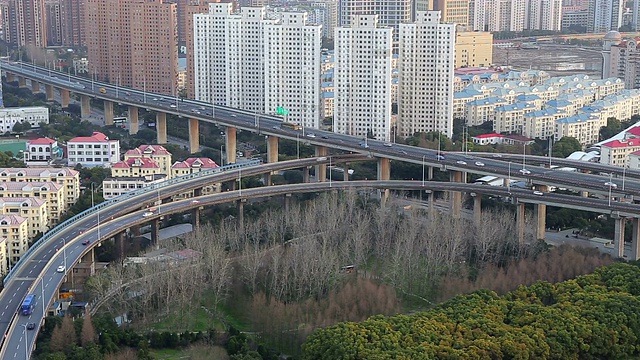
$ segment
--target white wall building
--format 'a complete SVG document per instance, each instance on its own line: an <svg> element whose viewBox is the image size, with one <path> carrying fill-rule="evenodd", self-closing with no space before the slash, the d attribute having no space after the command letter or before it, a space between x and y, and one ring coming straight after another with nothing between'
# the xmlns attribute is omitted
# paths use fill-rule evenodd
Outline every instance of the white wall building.
<svg viewBox="0 0 640 360"><path fill-rule="evenodd" d="M84 137L77 137L69 140L67 144L68 158L68 165L73 167L78 164L87 167L109 167L114 163L120 161L120 147L119 140L110 140L107 136L100 132L94 132L92 136Z"/></svg>
<svg viewBox="0 0 640 360"><path fill-rule="evenodd" d="M62 158L64 154L62 148L59 147L56 140L45 137L46 138L39 138L30 140L26 142L26 148L23 154L23 160L27 166L31 167L40 166L49 166L53 160Z"/></svg>
<svg viewBox="0 0 640 360"><path fill-rule="evenodd" d="M517 32L525 30L549 30L560 31L562 24L562 0L471 0L470 5L470 25L477 31L515 31Z"/></svg>
<svg viewBox="0 0 640 360"><path fill-rule="evenodd" d="M403 137L408 137L417 132L424 132L437 131L449 137L453 135L453 109L455 49L455 24L440 24L441 11L419 11L416 15L415 24L400 24L398 68L399 72L398 95L398 134Z"/></svg>
<svg viewBox="0 0 640 360"><path fill-rule="evenodd" d="M560 31L562 28L562 0L529 0L528 13L528 29L533 30L541 30Z"/></svg>
<svg viewBox="0 0 640 360"><path fill-rule="evenodd" d="M392 28L378 26L378 15L360 15L353 18L351 27L336 27L335 42L334 111L333 131L365 138L370 131L379 140L389 140L390 136L391 116L391 92Z"/></svg>
<svg viewBox="0 0 640 360"><path fill-rule="evenodd" d="M311 10L309 14L309 19L311 23L322 25L322 36L331 39L333 39L335 31L335 27L338 26L338 3L334 0L329 0L322 2L315 2L310 4Z"/></svg>
<svg viewBox="0 0 640 360"><path fill-rule="evenodd" d="M624 0L590 0L588 6L588 10L587 33L605 33L611 30L618 30L622 25L622 20Z"/></svg>
<svg viewBox="0 0 640 360"><path fill-rule="evenodd" d="M393 30L393 38L396 42L399 32L399 25L403 23L410 22L412 19L413 1L409 0L380 0L376 1L362 0L339 0L338 15L338 25L344 27L348 27L355 24L354 20L363 15L378 15L378 25L382 27L391 27Z"/></svg>
<svg viewBox="0 0 640 360"><path fill-rule="evenodd" d="M32 128L39 128L39 123L49 123L49 110L45 107L23 107L19 108L0 108L0 133L11 132L15 124L19 122L23 123L28 122Z"/></svg>
<svg viewBox="0 0 640 360"><path fill-rule="evenodd" d="M309 25L306 13L282 13L279 20L266 19L265 7L242 7L240 15L232 14L233 8L232 3L211 3L209 7L209 13L194 15L194 66L196 99L256 112L274 114L279 106L288 110L287 121L319 128L321 110L320 83L320 55L322 36L322 25Z"/></svg>

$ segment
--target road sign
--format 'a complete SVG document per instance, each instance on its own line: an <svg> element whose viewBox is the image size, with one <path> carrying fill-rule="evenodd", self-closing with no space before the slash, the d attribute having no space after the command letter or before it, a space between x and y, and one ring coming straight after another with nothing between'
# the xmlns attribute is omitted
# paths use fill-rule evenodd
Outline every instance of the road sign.
<svg viewBox="0 0 640 360"><path fill-rule="evenodd" d="M277 115L288 115L289 113L289 111L283 107L277 107Z"/></svg>

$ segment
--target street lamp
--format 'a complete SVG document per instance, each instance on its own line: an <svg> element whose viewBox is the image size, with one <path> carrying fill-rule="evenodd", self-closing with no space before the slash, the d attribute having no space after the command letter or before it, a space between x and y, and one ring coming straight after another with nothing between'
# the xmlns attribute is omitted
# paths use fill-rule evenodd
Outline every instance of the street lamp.
<svg viewBox="0 0 640 360"><path fill-rule="evenodd" d="M624 192L625 188L625 179L626 167L623 167L623 172L622 185L622 189Z"/></svg>
<svg viewBox="0 0 640 360"><path fill-rule="evenodd" d="M223 150L223 146L225 146L221 144L220 149L220 158L221 166L224 166L224 161Z"/></svg>
<svg viewBox="0 0 640 360"><path fill-rule="evenodd" d="M422 158L422 187L426 186L425 185L425 159L426 155L423 155ZM438 156L440 156L439 154Z"/></svg>
<svg viewBox="0 0 640 360"><path fill-rule="evenodd" d="M47 315L46 314L45 303L44 298L45 300L44 283L44 276L41 280L41 291L42 297L41 297L43 316ZM65 270L66 272L66 269Z"/></svg>
<svg viewBox="0 0 640 360"><path fill-rule="evenodd" d="M612 182L612 177L613 173L611 172L610 171L609 188L608 204L609 208L611 205L612 187L613 183Z"/></svg>
<svg viewBox="0 0 640 360"><path fill-rule="evenodd" d="M296 134L297 151L297 157L299 160L300 156L300 147L299 134Z"/></svg>
<svg viewBox="0 0 640 360"><path fill-rule="evenodd" d="M27 359L29 358L28 351L28 344L27 335L28 337L27 328L27 324L21 324L19 325L23 327L23 331L25 339L25 359Z"/></svg>
<svg viewBox="0 0 640 360"><path fill-rule="evenodd" d="M328 167L329 173L329 182L331 188L332 186L332 170L331 172L332 166L332 159L333 158L329 157L329 169Z"/></svg>
<svg viewBox="0 0 640 360"><path fill-rule="evenodd" d="M147 72L143 71L143 102L145 103L147 102L146 97L146 73Z"/></svg>
<svg viewBox="0 0 640 360"><path fill-rule="evenodd" d="M239 185L239 194L241 197L242 193L241 194L242 190L241 175L241 168L239 168L239 175L238 179Z"/></svg>
<svg viewBox="0 0 640 360"><path fill-rule="evenodd" d="M509 160L508 167L508 181L507 185L508 191L510 194L511 175L511 163Z"/></svg>

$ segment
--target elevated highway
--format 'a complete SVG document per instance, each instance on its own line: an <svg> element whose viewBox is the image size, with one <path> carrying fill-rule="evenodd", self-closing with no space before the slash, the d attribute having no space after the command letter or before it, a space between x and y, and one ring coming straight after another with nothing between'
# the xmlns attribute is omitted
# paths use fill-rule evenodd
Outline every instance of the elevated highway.
<svg viewBox="0 0 640 360"><path fill-rule="evenodd" d="M277 162L278 139L282 138L297 141L303 141L316 147L316 154L320 156L328 154L328 148L364 154L383 161L382 165L388 167L388 160L402 161L455 172L466 172L510 178L525 179L533 185L562 187L606 195L610 190L615 195L640 196L640 174L635 173L625 180L624 190L620 184L611 189L605 185L610 179L605 176L595 175L604 172L611 172L615 170L608 166L598 164L576 162L573 166L596 174L575 173L527 165L526 172L522 170L522 164L505 154L500 158L491 158L478 159L475 154L444 153L444 158L437 157L439 151L398 144L386 144L380 141L360 139L352 136L314 129L297 130L281 127L282 117L260 114L208 103L155 94L105 83L96 82L24 63L11 63L3 61L0 65L9 78L18 77L18 82L26 87L26 79L49 86L52 93L54 88L60 89L63 100L69 97L69 91L80 94L83 113L88 113L91 98L105 101L105 118L109 117L109 109L116 103L129 106L131 131L138 131L137 110L142 107L158 113L156 125L159 143L166 143L166 113L174 114L185 118L189 125L190 147L193 153L199 149L199 122L216 124L226 127L227 163L235 163L236 128L263 134L268 137L268 162ZM326 169L322 168L319 178L324 176Z"/></svg>

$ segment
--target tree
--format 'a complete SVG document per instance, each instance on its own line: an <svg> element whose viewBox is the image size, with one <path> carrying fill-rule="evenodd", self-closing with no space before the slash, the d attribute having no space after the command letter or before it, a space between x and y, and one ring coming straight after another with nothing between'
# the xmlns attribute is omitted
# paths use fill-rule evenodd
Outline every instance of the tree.
<svg viewBox="0 0 640 360"><path fill-rule="evenodd" d="M89 311L85 311L84 319L82 324L81 339L81 345L84 347L88 345L96 342L97 335L95 329L93 325L91 316Z"/></svg>
<svg viewBox="0 0 640 360"><path fill-rule="evenodd" d="M618 119L611 117L607 119L607 124L606 126L601 128L600 131L600 141L611 138L622 130L622 125L621 123Z"/></svg>
<svg viewBox="0 0 640 360"><path fill-rule="evenodd" d="M50 345L50 350L54 352L61 351L67 351L71 348L77 344L77 338L72 318L69 316L65 316L60 326L55 328L51 336Z"/></svg>
<svg viewBox="0 0 640 360"><path fill-rule="evenodd" d="M553 157L560 157L565 158L575 152L582 150L582 147L578 140L572 137L564 137L559 140L553 144L552 153Z"/></svg>

